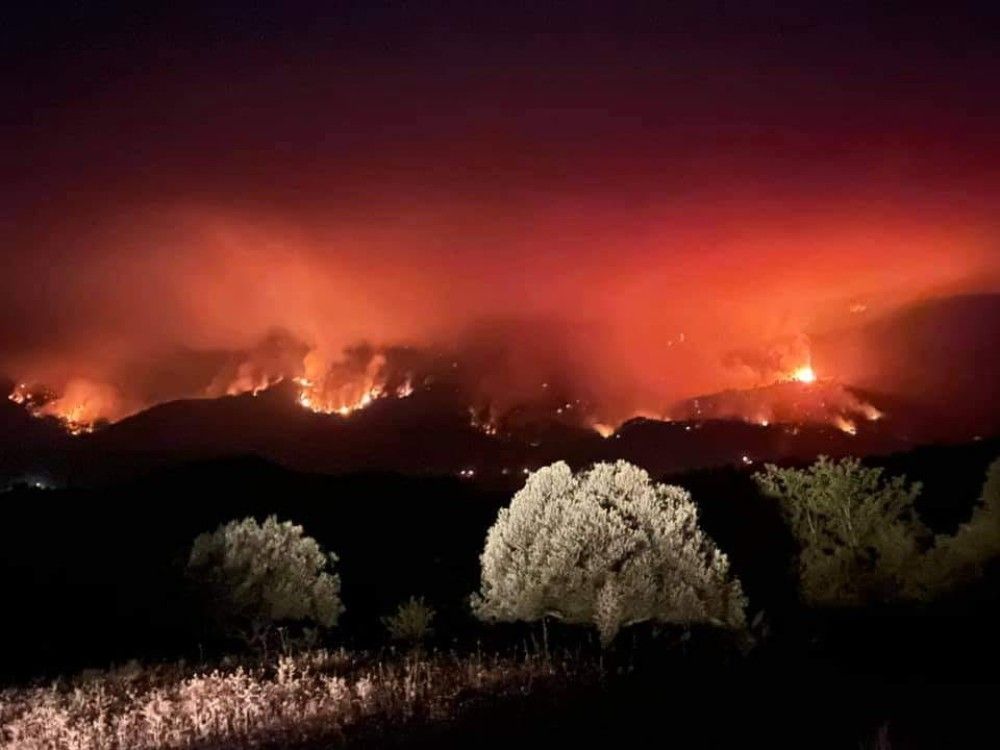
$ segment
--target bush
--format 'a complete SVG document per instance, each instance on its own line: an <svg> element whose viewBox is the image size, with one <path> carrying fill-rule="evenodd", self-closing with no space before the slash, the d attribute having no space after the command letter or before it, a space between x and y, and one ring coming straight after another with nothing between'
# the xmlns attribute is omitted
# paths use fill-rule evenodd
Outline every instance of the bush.
<svg viewBox="0 0 1000 750"><path fill-rule="evenodd" d="M920 584L924 595L937 594L969 583L980 577L983 568L993 560L1000 556L1000 459L996 459L988 468L985 482L978 502L973 509L970 520L960 526L953 536L939 535L921 567Z"/></svg>
<svg viewBox="0 0 1000 750"><path fill-rule="evenodd" d="M266 645L267 634L272 625L281 621L313 622L324 627L334 626L343 610L340 598L340 578L332 569L337 560L335 555L325 553L314 539L303 535L303 528L288 522L279 522L271 515L262 525L252 518L222 524L216 531L199 535L193 545L187 567L195 578L207 587L215 602L221 619L229 631L242 636L248 643L259 646Z"/></svg>
<svg viewBox="0 0 1000 750"><path fill-rule="evenodd" d="M698 526L697 509L683 488L651 483L648 473L624 461L597 464L587 471L575 474L562 461L532 473L509 507L501 510L487 537L481 560L481 591L471 599L474 612L481 619L503 621L534 621L550 616L566 622L596 625L604 645L608 645L623 626L650 620L673 623L712 622L734 627L743 627L745 601L739 581L730 575L728 560Z"/></svg>
<svg viewBox="0 0 1000 750"><path fill-rule="evenodd" d="M921 488L919 483L908 485L905 477L895 477L883 480L882 469L863 467L858 459L844 459L837 462L822 456L808 469L781 469L771 464L754 477L761 490L778 501L799 547L798 574L801 596L809 604L840 605L892 599L906 595L923 540L929 534L916 517L913 506Z"/></svg>
<svg viewBox="0 0 1000 750"><path fill-rule="evenodd" d="M390 636L393 640L415 645L429 638L433 631L431 624L436 614L434 609L425 603L423 598L410 597L409 600L399 605L395 614L381 619L387 629Z"/></svg>

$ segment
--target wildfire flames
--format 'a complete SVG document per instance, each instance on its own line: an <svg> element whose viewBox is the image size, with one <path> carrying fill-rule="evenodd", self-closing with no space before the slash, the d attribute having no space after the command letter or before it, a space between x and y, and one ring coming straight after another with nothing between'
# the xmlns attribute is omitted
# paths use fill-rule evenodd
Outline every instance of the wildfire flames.
<svg viewBox="0 0 1000 750"><path fill-rule="evenodd" d="M194 398L213 398L258 393L286 380L293 382L297 390L296 400L302 407L321 414L347 416L385 398L406 398L414 392L412 373L401 374L392 367L386 354L367 347L359 347L345 352L340 359L332 360L316 350L310 350L300 359L284 357L260 357L257 351L228 371L216 375L207 387L185 397ZM75 379L68 382L60 394L43 385L17 384L9 395L9 400L22 406L35 417L56 419L72 436L92 432L101 424L117 421L142 410L144 405L127 402L113 385L86 379Z"/></svg>
<svg viewBox="0 0 1000 750"><path fill-rule="evenodd" d="M121 409L120 400L114 388L106 385L87 380L80 379L70 381L62 394L57 396L44 388L30 386L24 383L19 383L7 397L12 401L23 406L35 417L50 417L59 421L67 432L73 435L79 435L92 432L101 421L106 421L105 414Z"/></svg>
<svg viewBox="0 0 1000 750"><path fill-rule="evenodd" d="M332 399L321 389L314 382L304 378L298 378L294 381L300 388L297 401L303 407L317 413L347 416L369 406L377 400L391 396L400 399L409 397L413 392L412 384L407 382L393 390L388 390L384 385L374 384L366 388L351 384L341 387Z"/></svg>
<svg viewBox="0 0 1000 750"><path fill-rule="evenodd" d="M603 438L609 438L615 433L616 429L614 426L603 423L592 423L590 427Z"/></svg>
<svg viewBox="0 0 1000 750"><path fill-rule="evenodd" d="M884 416L880 410L857 395L841 383L825 379L820 381L812 368L807 365L791 370L788 375L766 386L741 390L734 390L680 402L669 411L669 418L683 420L734 419L755 423L764 427L774 424L829 424L850 435L857 435L859 421L876 422Z"/></svg>
<svg viewBox="0 0 1000 750"><path fill-rule="evenodd" d="M499 436L551 422L592 429L604 438L612 437L623 422L633 417L688 421L712 419L736 419L761 425L817 423L830 424L849 434L856 434L860 420L875 421L883 416L879 410L831 379L821 381L808 363L792 369L768 386L730 391L686 401L664 411L642 410L616 415L601 411L597 406L542 381L534 398L528 393L502 407L491 398L494 394L458 381L450 381L465 404L481 404L467 407L471 426L490 436ZM294 383L297 404L316 413L347 417L383 399L403 399L413 394L415 373L420 372L421 382L444 381L449 373L456 377L460 365L449 356L447 367L435 370L428 354L399 349L382 349L366 345L351 348L332 357L321 350L275 336L212 376L210 384L187 398L210 398L258 393L282 381ZM56 418L71 435L90 433L102 422L116 421L142 409L145 405L124 399L114 386L86 379L70 380L60 392L21 383L9 395L10 400L25 407L33 416Z"/></svg>
<svg viewBox="0 0 1000 750"><path fill-rule="evenodd" d="M293 379L298 388L297 402L303 407L318 413L346 416L369 406L377 400L388 397L405 398L413 394L412 376L406 375L401 382L393 385L390 381L392 374L388 366L388 360L384 353L373 353L360 373L341 363L331 366L316 352L310 352L304 359L305 373Z"/></svg>
<svg viewBox="0 0 1000 750"><path fill-rule="evenodd" d="M812 383L816 381L817 377L811 366L806 365L795 370L791 375L791 379L798 382L807 383Z"/></svg>

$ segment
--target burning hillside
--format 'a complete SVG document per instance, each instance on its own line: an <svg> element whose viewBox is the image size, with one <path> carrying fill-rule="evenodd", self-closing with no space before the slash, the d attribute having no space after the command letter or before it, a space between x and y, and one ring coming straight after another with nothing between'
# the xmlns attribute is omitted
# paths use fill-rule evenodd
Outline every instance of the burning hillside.
<svg viewBox="0 0 1000 750"><path fill-rule="evenodd" d="M713 23L708 44L669 25L670 44L653 33L615 40L615 27L574 14L563 31L536 33L551 14L530 10L530 42L509 47L515 27L490 22L413 34L415 3L396 3L407 18L370 45L354 26L385 21L386 13L322 13L325 21L291 24L274 45L260 42L278 27L211 20L183 32L144 15L118 28L100 21L63 23L59 13L14 29L17 64L8 65L3 200L4 258L0 280L0 375L19 384L11 399L80 435L170 402L261 393L281 382L302 406L340 421L388 404L409 403L426 388L456 391L464 421L494 435L581 426L610 438L627 418L671 416L669 405L706 394L763 388L791 374L804 385L812 376L919 399L930 391L947 415L964 406L966 432L982 422L974 389L996 379L995 357L973 367L940 341L976 334L995 350L996 333L971 314L941 336L920 317L857 350L856 328L900 309L939 296L1000 291L995 77L987 48L928 44L923 67L895 54L921 42L908 34L859 65L855 46L796 37L821 27L800 18L774 26L774 45L732 44L745 31L748 43L764 32L738 14L733 29ZM866 411L832 395L829 414L791 394L777 405L722 407L718 413L748 420L790 418L861 425ZM812 344L835 328L849 332L828 356ZM956 366L974 370L980 381L953 377ZM45 44L26 41L37 30Z"/></svg>
<svg viewBox="0 0 1000 750"><path fill-rule="evenodd" d="M354 371L343 363L329 365L310 353L304 361L306 374L292 379L298 388L297 402L313 412L346 416L370 405L376 400L389 397L406 398L413 393L412 375L401 376L395 375L389 370L387 357L380 351L370 355L361 372Z"/></svg>
<svg viewBox="0 0 1000 750"><path fill-rule="evenodd" d="M379 349L364 345L348 349L335 359L325 357L320 351L299 346L286 347L280 342L288 340L271 337L241 360L224 368L203 388L176 394L181 398L215 398L249 393L255 395L285 380L294 384L297 402L306 409L319 413L346 416L382 398L404 398L412 394L414 371L405 369L406 352L399 349ZM7 397L37 417L57 419L73 436L91 432L102 424L116 422L156 403L143 403L123 395L123 390L112 384L83 379L75 379L68 382L60 393L43 384L18 383Z"/></svg>
<svg viewBox="0 0 1000 750"><path fill-rule="evenodd" d="M862 390L834 376L828 351L816 359L804 336L720 362L722 369L740 384L657 407L655 397L622 398L620 388L596 389L587 363L550 346L552 331L531 338L530 331L494 327L458 347L356 345L340 350L313 344L286 332L273 332L252 346L236 350L182 351L146 370L123 370L114 379L75 378L58 387L33 386L27 379L12 388L5 422L11 426L0 467L9 472L46 471L69 477L104 477L178 458L256 454L302 470L338 472L373 469L419 474L448 473L466 480L507 484L538 466L562 458L581 465L591 461L625 457L658 472L724 464L748 465L781 458L889 452L931 440L968 439L980 433L955 431L947 416L887 391ZM21 408L44 421L59 420L64 432L47 428L33 431ZM33 448L20 450L18 435L30 432Z"/></svg>
<svg viewBox="0 0 1000 750"><path fill-rule="evenodd" d="M330 359L319 350L282 344L282 339L272 338L213 376L208 386L184 396L188 398L212 398L260 393L280 383L288 383L299 406L315 413L348 417L380 400L408 398L417 386L453 392L458 408L467 410L470 425L489 436L530 435L546 432L552 426L590 429L607 438L624 422L637 417L684 421L713 420L743 421L767 426L773 423L831 425L853 435L858 420L878 421L882 411L832 380L818 380L810 366L800 367L770 386L722 392L683 401L664 411L636 410L615 415L597 402L574 395L565 377L558 382L539 381L534 389L522 388L516 396L486 390L490 381L463 367L458 360L445 361L414 349L355 346ZM91 432L102 424L118 421L142 409L112 385L81 379L70 381L62 392L20 383L8 397L35 416L57 419L73 436Z"/></svg>
<svg viewBox="0 0 1000 750"><path fill-rule="evenodd" d="M81 435L92 431L103 422L110 421L109 414L117 418L129 415L122 409L117 392L111 386L82 379L78 379L68 382L62 393L57 394L43 386L32 387L25 383L17 384L8 396L9 400L25 407L33 416L53 418L62 424L66 431L73 435Z"/></svg>
<svg viewBox="0 0 1000 750"><path fill-rule="evenodd" d="M857 434L859 421L875 422L885 417L881 410L857 395L844 384L831 380L817 380L810 370L810 376L804 378L802 372L787 381L763 387L741 390L732 390L685 400L668 409L668 418L675 420L736 420L767 426L771 424L822 424L831 425L850 435Z"/></svg>
<svg viewBox="0 0 1000 750"><path fill-rule="evenodd" d="M475 329L453 346L391 346L362 343L339 349L277 329L250 346L237 349L179 350L105 372L85 369L66 379L23 378L15 382L8 398L37 417L58 420L69 434L81 435L164 402L257 394L282 382L302 409L343 419L380 401L404 399L428 388L447 395L469 425L489 437L542 435L553 427L584 428L610 438L624 422L636 418L682 421L727 420L754 424L827 425L853 436L861 425L879 422L887 411L896 427L925 406L947 405L917 428L917 434L967 439L996 429L996 420L965 396L992 384L981 379L977 364L990 361L995 318L985 314L997 306L986 297L974 308L987 323L980 336L963 329L975 356L965 356L957 338L946 339L935 328L923 348L914 346L893 357L882 341L897 342L905 335L891 319L863 329L853 350L841 344L839 358L826 337L815 347L804 334L724 355L716 366L718 388L676 400L670 371L644 374L647 382L663 381L659 389L603 377L619 364L585 357L587 348L570 335L563 341L559 327L494 325ZM942 340L950 341L948 376L929 374L924 350ZM838 377L838 370L858 369L858 361L871 364L857 380ZM668 340L669 348L689 349L692 360L698 354L689 338ZM895 382L908 390L896 393L910 403L901 409L893 399ZM956 303L941 305L949 321ZM839 340L851 340L849 332L840 332Z"/></svg>

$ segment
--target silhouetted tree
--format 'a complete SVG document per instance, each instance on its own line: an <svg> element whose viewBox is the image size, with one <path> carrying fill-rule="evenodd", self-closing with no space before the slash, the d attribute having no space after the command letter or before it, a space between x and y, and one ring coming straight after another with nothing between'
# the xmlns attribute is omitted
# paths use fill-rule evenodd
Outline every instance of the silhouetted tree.
<svg viewBox="0 0 1000 750"><path fill-rule="evenodd" d="M919 560L921 541L928 533L916 516L913 505L921 490L920 483L908 484L905 477L882 478L882 469L864 467L858 459L848 458L837 462L822 456L808 469L782 469L770 464L754 477L763 493L777 499L799 546L798 569L801 597L810 604L839 605L891 599L906 595L913 567Z"/></svg>
<svg viewBox="0 0 1000 750"><path fill-rule="evenodd" d="M969 521L961 525L954 535L937 535L933 548L928 553L921 567L917 585L924 596L931 596L970 583L979 577L984 567L1000 556L1000 459L996 459L988 468L984 485L979 499L974 507Z"/></svg>
<svg viewBox="0 0 1000 750"><path fill-rule="evenodd" d="M275 516L270 516L261 524L252 518L226 523L213 532L202 534L196 538L189 557L188 569L195 578L208 587L223 621L230 631L240 635L251 645L266 646L267 633L274 624L283 621L313 622L324 627L334 626L343 610L340 598L340 578L332 569L337 560L335 555L325 553L314 539L304 535L302 527L288 522L278 522Z"/></svg>

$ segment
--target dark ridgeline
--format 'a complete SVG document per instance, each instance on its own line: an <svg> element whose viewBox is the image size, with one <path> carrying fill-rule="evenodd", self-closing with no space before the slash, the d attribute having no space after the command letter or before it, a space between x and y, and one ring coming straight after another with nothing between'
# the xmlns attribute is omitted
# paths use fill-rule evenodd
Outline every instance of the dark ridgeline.
<svg viewBox="0 0 1000 750"><path fill-rule="evenodd" d="M312 413L297 404L293 386L285 382L259 394L163 403L90 434L68 437L52 419L31 419L22 407L10 401L0 401L0 476L46 475L64 484L87 485L117 481L179 462L252 454L298 471L337 473L371 470L422 476L454 475L472 468L477 482L508 489L517 485L524 471L562 459L577 468L597 460L627 459L656 474L771 460L809 460L822 453L833 456L886 454L936 442L962 442L1000 432L1000 391L996 377L996 331L1000 330L1000 295L951 297L918 305L870 323L816 337L816 359L847 363L849 377L842 383L789 384L703 396L675 406L679 421L631 420L608 439L549 410L547 406L522 407L512 428L500 437L485 434L470 423L469 404L454 386L443 383L420 388L407 399L382 399L346 418ZM826 404L871 403L885 416L873 422L855 414L856 436L821 421ZM732 408L748 419L755 404L787 404L768 425L733 418Z"/></svg>
<svg viewBox="0 0 1000 750"><path fill-rule="evenodd" d="M34 419L14 402L0 402L0 424L4 424L0 474L14 480L41 474L63 485L84 486L101 485L181 462L253 454L298 471L340 473L367 470L397 472L412 476L448 476L472 468L477 482L504 488L517 487L525 471L562 459L577 468L599 460L628 459L655 474L772 460L806 460L823 453L831 456L884 454L917 444L908 420L859 421L856 436L827 424L758 424L734 420L663 421L637 418L623 425L607 439L591 429L541 419L523 429L500 436L488 435L471 424L466 406L445 391L419 390L407 399L385 399L347 417L312 413L297 404L291 387L281 384L259 394L164 403L88 434L69 436L50 418Z"/></svg>

